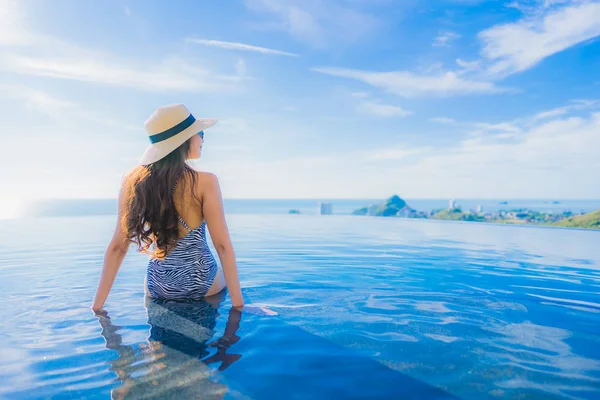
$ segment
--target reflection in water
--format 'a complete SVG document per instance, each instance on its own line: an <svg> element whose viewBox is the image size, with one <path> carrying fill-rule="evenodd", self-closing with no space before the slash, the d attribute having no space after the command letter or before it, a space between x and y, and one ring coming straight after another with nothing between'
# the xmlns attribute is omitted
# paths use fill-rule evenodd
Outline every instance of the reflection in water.
<svg viewBox="0 0 600 400"><path fill-rule="evenodd" d="M111 397L116 399L155 398L189 398L222 399L227 391L227 386L220 382L210 364L218 364L218 370L222 371L241 358L241 354L228 354L227 349L241 339L236 334L240 324L241 314L238 310L230 309L224 335L218 339L209 343L215 332L216 320L219 315L218 310L224 295L219 295L209 301L201 301L187 302L146 299L146 307L150 332L147 342L136 346L123 344L122 336L118 333L121 327L114 325L106 312L102 311L96 314L102 328L102 335L106 341L106 347L117 352L118 356L109 362L111 370L115 372L122 384L118 387L112 390Z"/></svg>

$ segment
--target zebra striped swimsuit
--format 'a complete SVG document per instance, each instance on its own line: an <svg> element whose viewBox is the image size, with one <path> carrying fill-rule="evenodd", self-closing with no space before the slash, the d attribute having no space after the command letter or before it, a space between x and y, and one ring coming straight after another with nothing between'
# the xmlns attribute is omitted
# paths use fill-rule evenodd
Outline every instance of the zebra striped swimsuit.
<svg viewBox="0 0 600 400"><path fill-rule="evenodd" d="M171 299L199 299L203 298L212 285L218 270L218 266L208 246L206 238L206 223L204 222L192 231L182 217L178 216L179 222L188 230L188 234L179 240L175 248L163 259L151 259L147 268L147 281L148 289L152 298Z"/></svg>

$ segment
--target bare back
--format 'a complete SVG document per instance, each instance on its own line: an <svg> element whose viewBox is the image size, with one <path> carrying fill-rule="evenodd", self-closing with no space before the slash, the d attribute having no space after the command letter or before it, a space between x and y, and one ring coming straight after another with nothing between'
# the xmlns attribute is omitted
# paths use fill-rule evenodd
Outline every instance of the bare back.
<svg viewBox="0 0 600 400"><path fill-rule="evenodd" d="M193 230L200 226L203 222L207 222L210 231L216 228L210 224L204 214L204 206L205 195L211 196L209 192L214 175L206 172L195 171L196 182L194 187L192 187L192 177L186 174L177 185L174 195L174 200L177 211L181 218L186 222L189 229ZM223 290L226 285L222 270L220 268L211 286L206 295L209 296L215 294ZM179 224L179 237L183 239L190 231L181 224ZM147 288L146 293L149 294ZM210 215L208 220L211 220Z"/></svg>
<svg viewBox="0 0 600 400"><path fill-rule="evenodd" d="M176 208L180 216L187 222L188 226L192 229L201 225L205 220L204 211L202 205L203 200L208 178L211 174L205 172L195 171L196 181L195 194L192 187L191 177L186 174L178 184L174 194L174 200ZM183 226L179 226L180 237L185 236L188 232Z"/></svg>

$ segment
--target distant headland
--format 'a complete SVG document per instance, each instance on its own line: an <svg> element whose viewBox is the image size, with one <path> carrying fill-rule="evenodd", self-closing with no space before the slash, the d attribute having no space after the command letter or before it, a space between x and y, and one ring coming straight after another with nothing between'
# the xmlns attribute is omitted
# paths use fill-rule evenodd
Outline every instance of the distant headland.
<svg viewBox="0 0 600 400"><path fill-rule="evenodd" d="M433 210L427 212L414 210L400 196L394 195L378 204L373 204L355 210L352 214L366 216L416 218L446 220L516 224L530 224L591 229L600 229L600 210L587 213L575 214L569 210L561 213L544 212L529 210L524 208L491 212L485 212L480 205L474 210L463 210L460 205L451 200L448 208ZM501 204L508 204L506 201Z"/></svg>

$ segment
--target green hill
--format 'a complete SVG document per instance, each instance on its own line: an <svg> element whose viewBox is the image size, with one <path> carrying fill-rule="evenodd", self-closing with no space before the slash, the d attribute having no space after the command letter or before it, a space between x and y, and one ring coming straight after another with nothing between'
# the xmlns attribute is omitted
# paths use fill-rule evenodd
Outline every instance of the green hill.
<svg viewBox="0 0 600 400"><path fill-rule="evenodd" d="M552 224L553 226L572 227L577 228L600 229L600 210L597 210L583 215L567 218Z"/></svg>
<svg viewBox="0 0 600 400"><path fill-rule="evenodd" d="M434 214L432 217L434 219L450 220L461 221L484 221L484 218L475 214L469 213L464 213L459 209L442 209Z"/></svg>
<svg viewBox="0 0 600 400"><path fill-rule="evenodd" d="M406 202L398 196L394 195L378 206L375 212L375 216L395 216L397 213L399 211L406 206Z"/></svg>
<svg viewBox="0 0 600 400"><path fill-rule="evenodd" d="M431 217L435 219L452 220L462 220L462 219L464 215L461 211L460 209L444 209L435 213L435 214Z"/></svg>
<svg viewBox="0 0 600 400"><path fill-rule="evenodd" d="M394 195L381 203L375 208L374 213L375 216L396 216L399 211L403 209L407 206L406 202L398 196ZM367 215L370 207L364 207L356 210L351 214L356 215Z"/></svg>
<svg viewBox="0 0 600 400"><path fill-rule="evenodd" d="M361 215L363 216L368 214L368 207L364 207L353 211L352 214L353 215Z"/></svg>

